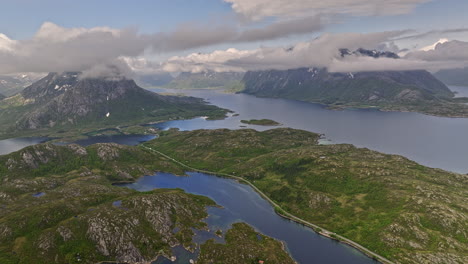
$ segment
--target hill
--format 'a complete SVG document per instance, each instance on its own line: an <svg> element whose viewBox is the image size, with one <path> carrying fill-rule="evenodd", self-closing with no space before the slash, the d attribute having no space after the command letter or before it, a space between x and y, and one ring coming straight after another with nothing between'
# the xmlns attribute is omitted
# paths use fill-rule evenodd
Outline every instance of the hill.
<svg viewBox="0 0 468 264"><path fill-rule="evenodd" d="M350 145L317 145L318 134L292 129L280 128L261 132L250 130L201 130L185 132L171 131L162 133L158 139L145 143L152 148L183 162L194 168L239 176L247 179L288 212L352 240L397 263L466 263L468 259L468 198L468 176L425 167L398 155L389 155Z"/></svg>
<svg viewBox="0 0 468 264"><path fill-rule="evenodd" d="M187 89L212 88L221 88L219 87L229 88L238 84L242 79L244 73L230 72L221 72L207 71L209 72L192 73L188 72L184 72L180 74L169 83L165 86L166 88Z"/></svg>
<svg viewBox="0 0 468 264"><path fill-rule="evenodd" d="M449 85L463 86L467 86L468 88L468 68L459 68L457 69L451 69L441 70L435 73L434 76L446 84Z"/></svg>
<svg viewBox="0 0 468 264"><path fill-rule="evenodd" d="M453 99L454 94L447 86L425 70L397 71L350 72L344 73L333 73L324 68L297 68L299 69L281 70L250 71L245 74L242 81L243 87L242 92L262 97L284 98L325 104L332 108L339 109L351 107L356 108L378 108L385 111L404 111L419 112L432 115L456 117L468 117L468 106L461 101ZM398 55L390 52L381 52L362 49L352 52L346 49L339 50L343 57L354 55L376 58L384 57L397 60L399 59Z"/></svg>
<svg viewBox="0 0 468 264"><path fill-rule="evenodd" d="M0 133L6 136L19 133L26 134L37 134L61 131L93 129L145 123L173 119L191 118L197 116L207 116L213 118L219 118L224 116L225 110L206 104L203 100L189 97L163 96L146 90L137 86L133 80L123 79L112 80L103 78L81 79L79 73L52 73L26 88L19 94L5 99L0 102Z"/></svg>

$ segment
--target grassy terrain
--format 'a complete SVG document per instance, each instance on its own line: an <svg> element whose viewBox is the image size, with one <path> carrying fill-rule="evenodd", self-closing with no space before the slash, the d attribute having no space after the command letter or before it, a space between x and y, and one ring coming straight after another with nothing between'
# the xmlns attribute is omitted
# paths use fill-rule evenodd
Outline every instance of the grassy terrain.
<svg viewBox="0 0 468 264"><path fill-rule="evenodd" d="M400 156L384 154L350 145L317 145L318 135L313 133L290 129L276 129L262 132L251 130L202 130L187 132L170 131L162 133L160 137L145 144L193 167L241 176L252 182L260 189L290 213L351 239L387 258L402 263L466 263L468 259L468 198L468 176L425 167Z"/></svg>
<svg viewBox="0 0 468 264"><path fill-rule="evenodd" d="M267 119L262 119L258 120L256 119L252 119L250 120L241 120L241 123L254 125L271 126L277 126L281 125L281 124L273 120Z"/></svg>
<svg viewBox="0 0 468 264"><path fill-rule="evenodd" d="M244 223L235 223L231 229L227 231L225 238L226 242L225 244L218 244L213 240L209 240L201 246L201 253L197 261L198 264L221 263L235 263L258 264L260 260L263 260L265 264L291 264L295 263L285 251L281 242L275 240L269 237L259 234L251 227Z"/></svg>
<svg viewBox="0 0 468 264"><path fill-rule="evenodd" d="M166 160L149 153L137 147L123 146L115 144L99 144L84 148L77 145L59 146L48 144L40 144L0 157L0 264L57 263L95 263L101 261L138 263L149 262L160 255L170 258L171 254L170 248L180 244L192 251L196 246L192 240L194 233L193 229L206 229L206 223L202 220L207 217L206 206L214 206L214 202L206 197L188 194L179 189L163 189L146 192L140 192L112 185L112 183L133 181L140 176L150 174L157 170L161 170L183 175L183 170ZM241 263L243 256L250 254L261 256L267 254L274 254L273 258L289 258L277 242L265 237L268 243L251 241L252 248L245 249L239 245L232 246L242 255L233 256L234 263ZM254 231L249 227L242 224L242 231L237 228L227 233L241 231L250 235ZM215 255L214 248L206 247L202 252L208 256Z"/></svg>

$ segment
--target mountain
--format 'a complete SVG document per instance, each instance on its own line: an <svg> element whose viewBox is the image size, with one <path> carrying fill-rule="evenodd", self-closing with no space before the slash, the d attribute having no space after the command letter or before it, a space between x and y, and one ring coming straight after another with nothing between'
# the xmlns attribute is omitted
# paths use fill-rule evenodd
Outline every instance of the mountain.
<svg viewBox="0 0 468 264"><path fill-rule="evenodd" d="M10 96L22 91L24 88L30 85L44 76L45 75L39 74L17 74L15 75L1 75L0 78L0 93L1 93L7 96Z"/></svg>
<svg viewBox="0 0 468 264"><path fill-rule="evenodd" d="M58 130L65 131L71 128L84 128L107 127L184 118L191 118L197 116L219 117L224 116L225 111L214 106L208 105L200 99L188 97L164 96L151 92L137 86L133 80L123 79L113 80L101 78L80 78L80 73L69 73L51 73L45 77L26 88L19 94L5 99L0 102L0 132L23 132L41 130Z"/></svg>
<svg viewBox="0 0 468 264"><path fill-rule="evenodd" d="M188 89L193 88L203 88L224 87L228 88L232 86L237 85L242 79L245 73L231 72L222 72L206 71L204 72L196 73L184 72L180 74L173 80L169 84L165 85L168 88Z"/></svg>
<svg viewBox="0 0 468 264"><path fill-rule="evenodd" d="M7 97L2 94L0 94L0 100L4 100L3 99Z"/></svg>
<svg viewBox="0 0 468 264"><path fill-rule="evenodd" d="M323 68L297 68L299 69L282 70L250 71L245 74L242 81L244 86L243 93L264 97L286 98L310 102L322 103L335 108L354 107L376 107L383 110L396 111L412 111L443 116L468 116L468 107L452 100L454 94L448 87L428 72L424 70L398 71L391 71L332 73ZM360 56L383 57L398 59L398 55L388 52L371 51L362 49L352 52L342 48L341 53L343 57L355 54Z"/></svg>
<svg viewBox="0 0 468 264"><path fill-rule="evenodd" d="M153 74L141 75L137 76L136 80L135 81L140 85L144 87L156 87L163 86L171 82L174 78L171 74L167 73L163 73L159 74Z"/></svg>
<svg viewBox="0 0 468 264"><path fill-rule="evenodd" d="M468 67L465 68L449 69L441 70L435 73L434 76L443 82L448 85L464 86L468 86Z"/></svg>

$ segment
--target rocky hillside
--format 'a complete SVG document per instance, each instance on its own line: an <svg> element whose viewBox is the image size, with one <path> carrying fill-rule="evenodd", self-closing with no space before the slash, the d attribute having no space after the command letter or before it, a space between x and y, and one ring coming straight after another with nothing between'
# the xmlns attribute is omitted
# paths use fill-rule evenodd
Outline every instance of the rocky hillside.
<svg viewBox="0 0 468 264"><path fill-rule="evenodd" d="M117 80L99 79L81 79L78 73L52 73L24 89L21 93L3 100L0 104L0 133L19 131L58 130L68 130L74 127L84 128L89 127L106 127L172 119L187 118L199 116L223 117L224 110L208 105L200 99L186 97L164 96L145 90L136 85L133 80L121 79Z"/></svg>
<svg viewBox="0 0 468 264"><path fill-rule="evenodd" d="M408 263L415 264L426 263L439 264L468 262L468 176L425 167L398 155L389 155L345 144L335 145L317 145L318 134L292 129L280 128L261 132L250 130L223 130L171 131L165 132L156 140L145 143L158 150L193 167L221 173L232 174L243 177L251 182L288 212L352 240L397 263Z"/></svg>
<svg viewBox="0 0 468 264"><path fill-rule="evenodd" d="M236 84L243 79L244 73L230 72L217 72L210 71L206 72L194 73L184 72L182 73L164 87L171 88L183 89L198 88L206 88L223 87L228 88Z"/></svg>
<svg viewBox="0 0 468 264"><path fill-rule="evenodd" d="M466 68L453 69L441 70L439 71L434 74L436 78L437 78L443 82L448 85L467 86L468 88L468 67Z"/></svg>
<svg viewBox="0 0 468 264"><path fill-rule="evenodd" d="M326 104L333 108L356 107L376 107L383 110L400 111L413 111L442 116L468 116L468 106L452 101L453 93L447 86L425 70L401 71L331 73L325 69L311 68L300 68L287 70L251 71L246 73L242 81L245 89L241 92L263 97L284 98ZM349 56L356 53L360 56L383 57L398 59L398 55L388 52L379 52L360 49L354 52L346 50L341 50L342 56Z"/></svg>
<svg viewBox="0 0 468 264"><path fill-rule="evenodd" d="M200 247L193 240L194 230L206 230L207 224L202 220L207 217L206 207L216 205L210 198L188 194L180 190L168 190L160 189L147 192L139 192L111 184L116 182L133 180L140 176L150 174L157 169L182 174L182 170L166 160L135 147L123 146L112 144L99 144L84 148L77 145L57 146L50 144L42 144L29 147L14 153L0 157L0 251L0 264L25 263L49 264L54 263L97 263L102 261L124 263L148 263L160 256L171 257L171 248L178 245L190 250ZM254 247L250 249L243 249L236 245L230 248L239 254L233 257L234 263L239 263L243 260L273 254L270 258L287 260L269 263L292 263L291 259L283 249L281 243L265 237L268 242L268 247L260 241L249 241ZM216 249L204 246L202 253L209 256L216 255ZM249 227L243 225L243 230L247 230L251 237L261 236Z"/></svg>

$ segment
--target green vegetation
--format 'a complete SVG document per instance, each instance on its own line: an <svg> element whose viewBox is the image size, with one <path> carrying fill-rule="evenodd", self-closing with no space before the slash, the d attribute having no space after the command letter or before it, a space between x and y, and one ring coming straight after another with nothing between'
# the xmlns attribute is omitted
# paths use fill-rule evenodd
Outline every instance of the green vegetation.
<svg viewBox="0 0 468 264"><path fill-rule="evenodd" d="M283 264L296 263L287 253L284 249L282 243L271 238L258 233L251 227L244 223L235 223L227 232L225 236L226 244L218 244L213 239L208 241L201 245L201 253L196 263L202 264L217 263L235 263L258 264L260 260L263 260L265 264Z"/></svg>
<svg viewBox="0 0 468 264"><path fill-rule="evenodd" d="M85 148L76 145L60 146L49 144L40 144L0 157L0 226L0 263L11 264L87 263L108 262L143 263L152 261L160 255L170 258L172 247L180 244L189 250L194 250L196 246L192 239L194 233L193 229L206 229L206 223L202 220L207 217L206 206L215 206L214 202L207 197L188 194L178 189L159 189L147 192L139 192L113 185L114 183L131 182L143 175L151 174L155 171L160 170L183 175L184 170L164 158L152 154L139 147L122 146L115 144L98 144ZM267 263L291 263L290 258L277 241L257 234L252 228L244 224L237 224L225 235L231 249L235 249L237 254L233 255L224 247L223 252L231 261L221 263L240 263L249 256L253 255L272 261ZM203 247L202 256L217 256L219 252L211 251L226 246L207 243ZM242 241L246 244L237 245L231 242L246 234ZM256 241L251 240L252 236L263 238ZM217 235L222 236L221 230Z"/></svg>
<svg viewBox="0 0 468 264"><path fill-rule="evenodd" d="M186 72L182 73L169 83L163 86L166 88L181 89L198 89L221 88L228 88L230 89L235 88L239 88L241 83L240 81L244 75L243 73L229 72L213 72L209 72L191 73Z"/></svg>
<svg viewBox="0 0 468 264"><path fill-rule="evenodd" d="M277 126L281 125L281 124L273 120L267 119L262 119L258 120L256 119L252 119L250 120L241 120L241 123L253 125L271 126Z"/></svg>
<svg viewBox="0 0 468 264"><path fill-rule="evenodd" d="M376 108L385 111L418 112L437 116L460 117L468 117L468 105L460 103L453 99L453 93L441 82L426 71L368 72L363 72L352 75L345 73L330 73L325 70L319 70L314 73L305 68L285 71L269 71L247 72L243 80L246 88L241 92L262 97L283 98L323 104L332 109L359 108Z"/></svg>
<svg viewBox="0 0 468 264"><path fill-rule="evenodd" d="M282 128L261 132L250 130L200 130L188 132L170 131L162 133L159 138L145 144L193 167L206 170L240 176L250 181L288 212L352 240L389 259L402 263L466 263L468 254L468 207L468 176L425 167L403 157L395 155L388 155L350 145L317 145L319 135L303 131Z"/></svg>

